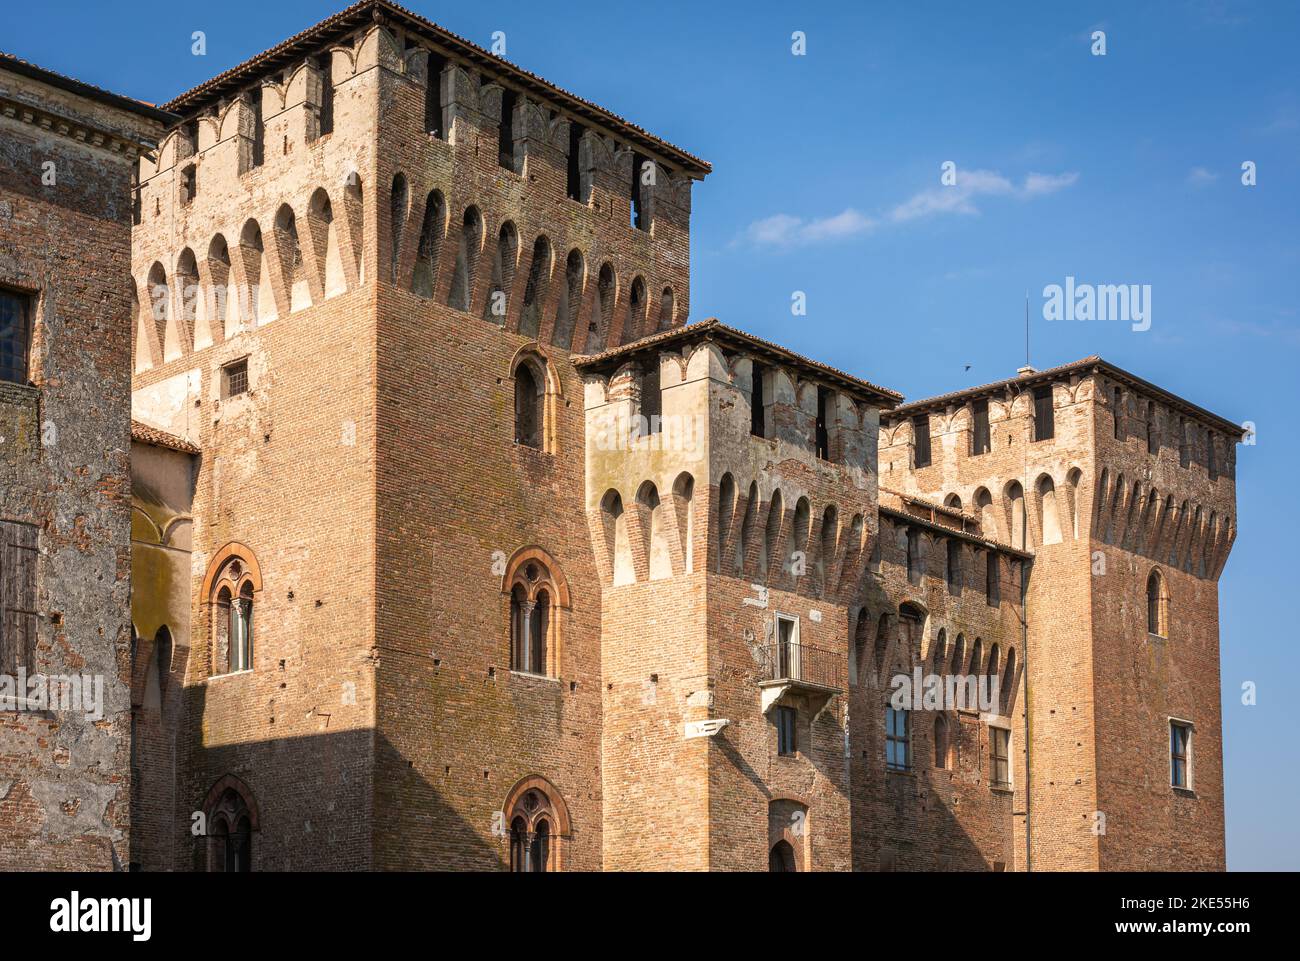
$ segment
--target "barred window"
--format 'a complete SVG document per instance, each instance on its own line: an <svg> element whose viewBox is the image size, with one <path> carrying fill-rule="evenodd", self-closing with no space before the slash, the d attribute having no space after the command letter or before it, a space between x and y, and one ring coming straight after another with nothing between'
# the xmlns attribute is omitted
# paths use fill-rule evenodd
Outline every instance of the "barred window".
<svg viewBox="0 0 1300 961"><path fill-rule="evenodd" d="M30 668L35 667L38 528L33 525L0 520L0 673L14 676L20 667Z"/></svg>
<svg viewBox="0 0 1300 961"><path fill-rule="evenodd" d="M226 365L222 369L222 396L227 399L246 393L249 389L248 370L248 358L244 358Z"/></svg>

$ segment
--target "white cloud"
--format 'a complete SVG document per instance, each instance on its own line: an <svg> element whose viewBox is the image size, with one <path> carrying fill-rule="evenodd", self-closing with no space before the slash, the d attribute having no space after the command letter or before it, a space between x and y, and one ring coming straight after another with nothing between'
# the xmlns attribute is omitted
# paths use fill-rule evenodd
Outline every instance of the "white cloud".
<svg viewBox="0 0 1300 961"><path fill-rule="evenodd" d="M786 214L779 214L751 223L745 232L745 238L755 245L784 247L803 245L841 238L864 232L872 228L875 222L852 208L847 208L840 213L832 216L809 220Z"/></svg>
<svg viewBox="0 0 1300 961"><path fill-rule="evenodd" d="M1205 187L1212 183L1218 179L1218 175L1210 171L1203 167L1198 166L1191 169L1187 175L1186 180L1187 185L1194 187Z"/></svg>
<svg viewBox="0 0 1300 961"><path fill-rule="evenodd" d="M1026 200L1054 193L1073 185L1080 178L1077 172L1054 174L1029 173L1019 185L1003 174L987 170L964 170L958 167L955 185L928 187L895 206L881 219L872 218L850 207L836 215L808 220L791 214L779 213L751 223L736 240L758 246L787 248L812 244L858 235L875 229L883 222L900 224L923 218L948 214L978 215L980 211L976 203L978 198L1003 197L1019 200Z"/></svg>
<svg viewBox="0 0 1300 961"><path fill-rule="evenodd" d="M981 170L967 171L957 168L955 185L926 188L891 210L890 219L897 224L929 216L951 213L970 215L980 214L976 199L982 197L1008 197L1021 200L1051 194L1074 184L1078 179L1078 173L1047 174L1029 173L1019 187L1004 175L995 171Z"/></svg>

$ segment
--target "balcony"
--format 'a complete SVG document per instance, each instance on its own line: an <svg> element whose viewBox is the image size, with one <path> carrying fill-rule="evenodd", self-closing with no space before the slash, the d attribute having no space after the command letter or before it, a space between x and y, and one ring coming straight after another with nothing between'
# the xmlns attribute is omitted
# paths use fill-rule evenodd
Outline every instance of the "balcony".
<svg viewBox="0 0 1300 961"><path fill-rule="evenodd" d="M765 714L779 704L789 704L797 698L816 716L834 696L842 692L839 685L841 668L845 660L844 656L839 652L817 648L794 641L778 641L767 645L760 652L760 677L758 683L762 697L762 709Z"/></svg>

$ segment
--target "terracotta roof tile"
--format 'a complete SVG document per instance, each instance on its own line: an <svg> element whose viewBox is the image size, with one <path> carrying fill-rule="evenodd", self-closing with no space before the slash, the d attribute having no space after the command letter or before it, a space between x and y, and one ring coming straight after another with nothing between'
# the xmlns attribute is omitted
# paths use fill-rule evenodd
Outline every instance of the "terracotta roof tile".
<svg viewBox="0 0 1300 961"><path fill-rule="evenodd" d="M200 454L201 450L198 446L184 439L133 419L131 423L131 432L132 440L151 445L190 454Z"/></svg>
<svg viewBox="0 0 1300 961"><path fill-rule="evenodd" d="M1159 398L1174 409L1190 415L1234 436L1241 437L1241 426L1110 363L1095 354L1083 359L1023 376L1015 376L983 385L908 402L881 414L882 423L893 423L915 414L945 408L950 404L971 399L980 395L997 393L1012 385L1030 386L1043 384L1070 374L1096 370L1137 390Z"/></svg>
<svg viewBox="0 0 1300 961"><path fill-rule="evenodd" d="M664 155L698 177L706 176L712 169L710 164L596 104L569 92L412 12L388 0L360 0L347 8L169 101L164 108L177 113L188 113L245 85L259 71L296 61L306 50L336 33L346 33L367 20L387 16L401 21L449 47L471 60L490 64L523 86L551 98L572 111L594 121L617 129Z"/></svg>
<svg viewBox="0 0 1300 961"><path fill-rule="evenodd" d="M725 324L715 318L708 319L654 334L622 346L591 355L576 355L571 360L580 369L594 369L607 366L642 352L648 348L701 338L714 337L767 354L783 362L810 370L857 393L869 395L879 406L890 407L903 397L897 392L871 383L789 350L779 345Z"/></svg>

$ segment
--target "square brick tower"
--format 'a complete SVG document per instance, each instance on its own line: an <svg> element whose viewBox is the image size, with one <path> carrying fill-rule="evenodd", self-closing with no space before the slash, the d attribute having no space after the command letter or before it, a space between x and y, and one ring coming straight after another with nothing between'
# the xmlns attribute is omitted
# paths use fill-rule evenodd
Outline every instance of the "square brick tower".
<svg viewBox="0 0 1300 961"><path fill-rule="evenodd" d="M898 407L884 416L881 433L881 482L972 513L983 533L1033 555L1025 595L1028 687L1017 726L1028 732L1028 800L1030 867L1038 870L1123 869L1222 870L1225 862L1219 672L1217 582L1235 535L1235 446L1242 428L1095 357L1068 365Z"/></svg>
<svg viewBox="0 0 1300 961"><path fill-rule="evenodd" d="M365 0L171 102L179 121L140 167L132 267L138 304L134 379L138 652L133 701L138 716L140 865L148 869L583 869L802 870L1222 867L1223 859L1215 581L1232 539L1232 425L1097 359L899 408L900 395L712 320L688 325L690 188L710 167L689 154L384 0ZM894 698L912 678L982 678L985 697L919 704Z"/></svg>
<svg viewBox="0 0 1300 961"><path fill-rule="evenodd" d="M173 687L178 766L172 862L144 867L366 868L491 867L510 862L585 869L601 867L600 589L585 516L582 382L569 355L603 350L682 323L688 311L690 186L710 169L691 155L391 4L365 0L168 104L181 119L141 170L133 267L140 305L135 344L135 414L145 425L200 448L193 504L191 612L174 611Z"/></svg>

